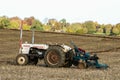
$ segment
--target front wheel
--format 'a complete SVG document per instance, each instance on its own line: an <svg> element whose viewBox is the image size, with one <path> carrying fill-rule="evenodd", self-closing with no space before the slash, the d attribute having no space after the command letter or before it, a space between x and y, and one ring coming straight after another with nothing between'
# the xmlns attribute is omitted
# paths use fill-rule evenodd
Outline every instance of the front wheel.
<svg viewBox="0 0 120 80"><path fill-rule="evenodd" d="M29 59L27 55L25 54L19 54L16 58L16 63L19 65L27 65L29 63Z"/></svg>

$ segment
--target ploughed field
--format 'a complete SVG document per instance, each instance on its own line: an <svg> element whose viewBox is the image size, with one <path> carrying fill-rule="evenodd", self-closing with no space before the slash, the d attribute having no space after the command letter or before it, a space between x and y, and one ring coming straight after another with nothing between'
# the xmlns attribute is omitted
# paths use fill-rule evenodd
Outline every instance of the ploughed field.
<svg viewBox="0 0 120 80"><path fill-rule="evenodd" d="M107 69L108 70L90 68L86 69L77 69L77 68L73 66L70 68L53 68L45 67L44 61L42 60L40 61L39 59L39 63L35 66L29 65L23 66L19 66L15 64L15 58L19 51L19 37L20 31L14 30L6 30L0 29L0 80L119 80L120 78L120 39L112 39L106 38L90 37L74 35L60 34L51 33L35 32L35 43L40 44L40 43L47 44L63 44L63 43L72 47L70 44L70 41L72 41L79 47L84 49L88 52L97 52L97 53L100 58L99 62L108 64L111 67ZM26 42L31 43L31 38L32 34L31 31L23 31L23 42L28 41Z"/></svg>

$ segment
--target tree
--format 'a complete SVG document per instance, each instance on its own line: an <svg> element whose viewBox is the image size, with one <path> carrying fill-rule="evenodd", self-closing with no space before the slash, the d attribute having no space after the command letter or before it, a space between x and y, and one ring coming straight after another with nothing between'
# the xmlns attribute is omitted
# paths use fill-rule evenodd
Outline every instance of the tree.
<svg viewBox="0 0 120 80"><path fill-rule="evenodd" d="M118 23L117 25L116 23L116 29L117 27L120 32L120 23Z"/></svg>
<svg viewBox="0 0 120 80"><path fill-rule="evenodd" d="M66 19L62 18L64 19L61 19L59 22L61 26L61 30L62 29L67 26L65 25L67 24L66 21Z"/></svg>
<svg viewBox="0 0 120 80"><path fill-rule="evenodd" d="M106 26L105 24L105 34L107 35L111 35L112 31L112 25L111 24L107 24Z"/></svg>
<svg viewBox="0 0 120 80"><path fill-rule="evenodd" d="M51 26L51 31L61 30L61 26L59 22L55 19L49 19L48 21L48 25Z"/></svg>
<svg viewBox="0 0 120 80"><path fill-rule="evenodd" d="M68 28L67 26L67 32L74 33L76 33L76 31L81 29L82 27L80 23L75 23L71 24Z"/></svg>
<svg viewBox="0 0 120 80"><path fill-rule="evenodd" d="M8 18L5 16L1 17L0 18L0 28L6 28L10 25L10 21L9 18Z"/></svg>
<svg viewBox="0 0 120 80"><path fill-rule="evenodd" d="M96 23L95 23L92 21L87 21L83 23L84 24L82 25L88 29L88 33L92 33L96 32Z"/></svg>
<svg viewBox="0 0 120 80"><path fill-rule="evenodd" d="M21 20L20 18L16 16L17 17L14 17L10 18L10 26L7 28L14 29L19 29L20 28Z"/></svg>
<svg viewBox="0 0 120 80"><path fill-rule="evenodd" d="M30 18L25 18L24 20L24 24L26 24L30 26L31 26L33 22L35 19L34 17L28 17Z"/></svg>
<svg viewBox="0 0 120 80"><path fill-rule="evenodd" d="M43 25L43 30L46 31L50 31L51 29L52 28L48 25Z"/></svg>
<svg viewBox="0 0 120 80"><path fill-rule="evenodd" d="M113 27L112 32L114 35L119 35L120 33L120 23L117 24Z"/></svg>
<svg viewBox="0 0 120 80"><path fill-rule="evenodd" d="M80 23L74 23L72 24L68 27L66 27L66 32L75 33L84 34L88 32L88 31L86 27L82 27L82 24Z"/></svg>
<svg viewBox="0 0 120 80"><path fill-rule="evenodd" d="M32 24L31 26L31 30L33 27L34 29L42 31L43 30L43 26L41 22L39 20L35 19Z"/></svg>
<svg viewBox="0 0 120 80"><path fill-rule="evenodd" d="M11 20L10 22L10 26L7 28L14 29L19 29L20 24L21 23L15 20Z"/></svg>
<svg viewBox="0 0 120 80"><path fill-rule="evenodd" d="M27 24L23 24L23 30L30 30L31 28L31 26Z"/></svg>
<svg viewBox="0 0 120 80"><path fill-rule="evenodd" d="M112 33L116 35L120 34L120 31L119 30L115 25L112 30Z"/></svg>

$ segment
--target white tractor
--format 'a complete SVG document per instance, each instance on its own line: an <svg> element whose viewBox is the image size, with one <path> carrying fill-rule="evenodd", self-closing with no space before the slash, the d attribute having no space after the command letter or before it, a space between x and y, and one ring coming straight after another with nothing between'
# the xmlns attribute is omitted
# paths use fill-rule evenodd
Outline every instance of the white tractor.
<svg viewBox="0 0 120 80"><path fill-rule="evenodd" d="M26 64L36 65L38 63L38 59L44 59L45 64L50 67L59 67L64 66L68 67L66 66L70 67L72 64L71 62L73 58L73 51L69 46L65 45L61 45L55 44L56 45L44 44L34 44L34 30L33 28L32 42L31 44L27 43L28 42L22 43L22 26L21 24L21 28L20 41L20 46L19 53L16 58L16 63L19 65L28 65Z"/></svg>
<svg viewBox="0 0 120 80"><path fill-rule="evenodd" d="M20 52L16 58L16 60L17 64L22 65L32 64L35 65L38 63L38 59L44 59L46 65L52 67L58 67L65 66L66 63L68 66L67 61L71 60L72 62L72 57L71 55L73 54L72 50L69 46L65 45L56 45L58 44L54 45L40 44L31 44L25 43L23 44L22 45L22 46L20 50Z"/></svg>

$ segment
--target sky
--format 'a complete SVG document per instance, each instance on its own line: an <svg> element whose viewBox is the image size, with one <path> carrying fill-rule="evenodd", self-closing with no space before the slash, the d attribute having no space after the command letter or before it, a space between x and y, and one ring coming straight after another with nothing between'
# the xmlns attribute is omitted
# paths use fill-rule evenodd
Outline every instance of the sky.
<svg viewBox="0 0 120 80"><path fill-rule="evenodd" d="M64 18L69 22L71 23L74 22L82 22L90 20L95 21L96 21L101 24L115 24L120 23L120 9L119 11L120 5L120 0L0 0L0 16L5 16L3 15L10 17L18 16L19 17L22 19L25 19L23 18L33 16L37 19L38 19L43 22L47 19L56 18L54 19L60 20Z"/></svg>

